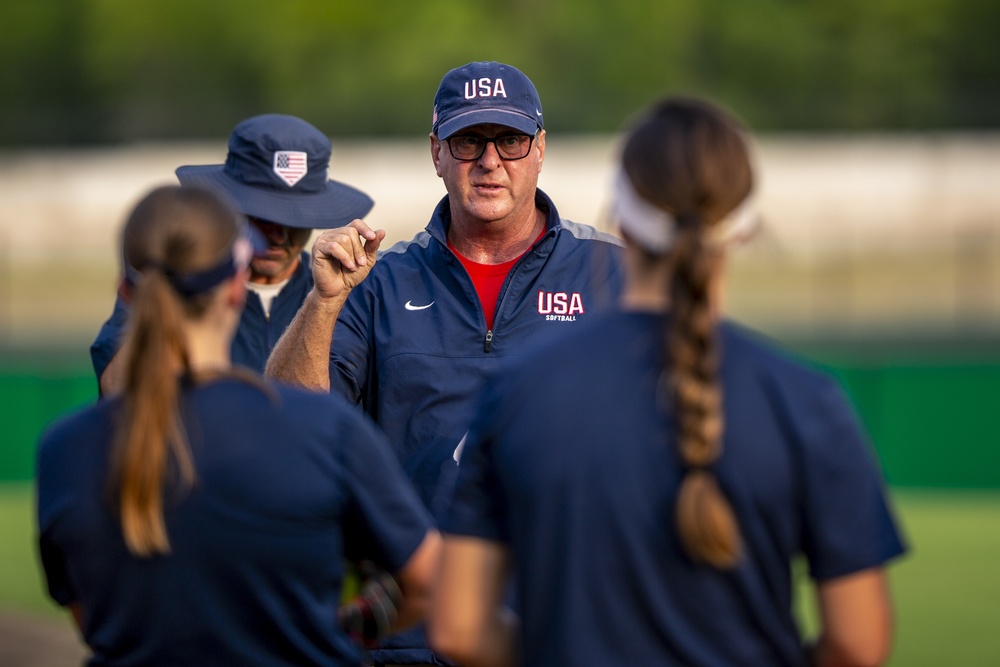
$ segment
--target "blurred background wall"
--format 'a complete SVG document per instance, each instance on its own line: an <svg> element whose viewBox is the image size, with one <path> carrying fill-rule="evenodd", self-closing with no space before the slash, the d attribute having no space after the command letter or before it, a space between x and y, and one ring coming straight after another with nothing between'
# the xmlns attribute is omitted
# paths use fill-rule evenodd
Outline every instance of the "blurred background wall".
<svg viewBox="0 0 1000 667"><path fill-rule="evenodd" d="M1000 324L1000 133L758 135L754 141L759 177L755 198L764 223L759 236L735 255L730 309L735 316L775 333L841 335L872 333L949 334L991 331ZM113 147L0 149L0 274L8 278L0 292L0 341L9 346L76 344L94 333L107 314L117 274L117 233L129 208L149 187L175 181L173 170L183 164L221 163L226 157L225 138L209 142L145 142ZM427 138L335 139L330 176L369 191L377 203L367 221L388 230L390 241L407 239L423 227L445 188L432 169ZM540 186L553 197L565 217L615 232L606 216L606 198L618 145L617 135L561 135L552 129Z"/></svg>

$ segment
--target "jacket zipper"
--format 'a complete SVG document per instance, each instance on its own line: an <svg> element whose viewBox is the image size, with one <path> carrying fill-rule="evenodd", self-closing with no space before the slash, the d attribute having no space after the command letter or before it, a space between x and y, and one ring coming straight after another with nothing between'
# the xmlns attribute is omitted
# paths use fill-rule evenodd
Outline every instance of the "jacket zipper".
<svg viewBox="0 0 1000 667"><path fill-rule="evenodd" d="M517 271L527 256L536 249L533 245L525 254L512 268L502 288L502 292L501 297L496 307L496 311L499 312L506 298L506 288L512 274ZM494 335L493 330L488 329L485 336L484 343L484 352L488 353L491 352ZM451 254L454 259L461 267L461 261L456 257L454 252L447 246L447 242L436 239L445 246L446 251ZM548 234L550 230L546 230L543 236ZM474 293L476 288L473 288Z"/></svg>
<svg viewBox="0 0 1000 667"><path fill-rule="evenodd" d="M511 269L503 285L499 301L496 307L496 313L499 313L507 296L507 288L513 276L520 268L525 261L527 257L535 251L536 247L533 245L520 259ZM488 329L484 341L484 350L487 354L491 351L494 334L493 330ZM549 234L549 230L546 230L543 237ZM496 326L496 321L493 325Z"/></svg>

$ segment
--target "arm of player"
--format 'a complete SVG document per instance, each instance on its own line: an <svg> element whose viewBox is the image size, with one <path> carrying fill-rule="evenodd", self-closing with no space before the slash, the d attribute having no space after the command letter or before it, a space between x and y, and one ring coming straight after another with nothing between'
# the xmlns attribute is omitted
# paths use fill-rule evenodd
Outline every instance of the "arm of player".
<svg viewBox="0 0 1000 667"><path fill-rule="evenodd" d="M815 667L832 667L875 666L882 665L888 659L892 643L892 613L890 596L884 570L880 568L873 568L817 584L821 632L811 653L811 664Z"/></svg>
<svg viewBox="0 0 1000 667"><path fill-rule="evenodd" d="M363 281L376 261L378 248L387 233L383 230L374 230L358 218L345 227L324 231L312 246L312 268L314 287L271 353L265 368L265 375L270 378L312 389L328 391L330 386L329 369L329 351L337 318L351 290Z"/></svg>
<svg viewBox="0 0 1000 667"><path fill-rule="evenodd" d="M430 607L432 593L441 555L442 539L438 530L433 529L428 531L420 546L416 549L404 566L397 572L395 577L401 589L402 599L398 609L398 615L392 626L392 631L397 632L413 625L425 618Z"/></svg>
<svg viewBox="0 0 1000 667"><path fill-rule="evenodd" d="M449 535L444 540L440 571L429 618L428 635L431 646L437 651L466 667L510 667L518 663L520 651L518 618L503 602L503 593L509 558L507 548L499 543L471 537Z"/></svg>

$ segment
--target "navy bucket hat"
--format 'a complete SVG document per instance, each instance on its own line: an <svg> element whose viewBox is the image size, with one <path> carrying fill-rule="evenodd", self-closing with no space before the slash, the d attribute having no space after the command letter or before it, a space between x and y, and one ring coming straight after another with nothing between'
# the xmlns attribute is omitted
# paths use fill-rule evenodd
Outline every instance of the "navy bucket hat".
<svg viewBox="0 0 1000 667"><path fill-rule="evenodd" d="M435 96L432 129L439 139L443 140L466 128L479 124L500 124L527 134L534 134L543 127L542 107L536 88L527 76L515 67L493 61L483 62L474 62L450 71L443 77Z"/></svg>
<svg viewBox="0 0 1000 667"><path fill-rule="evenodd" d="M367 194L351 186L329 179L327 174L331 155L331 144L327 136L302 119L286 115L269 114L252 117L239 123L230 136L225 165L181 166L175 172L181 184L206 187L224 192L245 215L296 228L333 228L342 226L365 215L372 209L374 202Z"/></svg>

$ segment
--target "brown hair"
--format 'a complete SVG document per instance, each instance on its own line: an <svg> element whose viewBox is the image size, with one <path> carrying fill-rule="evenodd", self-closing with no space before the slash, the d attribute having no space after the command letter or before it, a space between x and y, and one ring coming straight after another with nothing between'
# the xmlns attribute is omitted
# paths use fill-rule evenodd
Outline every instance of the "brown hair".
<svg viewBox="0 0 1000 667"><path fill-rule="evenodd" d="M710 282L722 257L719 249L705 234L745 199L752 187L752 173L747 146L740 124L721 110L703 101L670 97L655 105L633 125L624 144L622 167L637 193L649 202L669 212L677 222L677 231L668 255L673 267L669 289L672 317L665 344L670 373L666 377L678 426L678 445L681 461L686 467L677 499L676 518L681 541L690 558L720 568L732 568L740 558L742 546L736 517L711 468L721 455L723 427L722 392L717 378L718 356Z"/></svg>
<svg viewBox="0 0 1000 667"><path fill-rule="evenodd" d="M169 276L194 272L217 265L229 251L239 231L239 216L212 192L185 186L166 186L152 190L133 209L122 232L122 256L127 275L132 278L129 319L121 352L125 365L121 419L116 431L111 480L126 545L138 557L170 552L163 511L164 489L171 481L183 490L195 482L195 469L178 409L179 378L191 371L182 322L186 318L197 319L206 313L214 291L183 297L172 287Z"/></svg>

